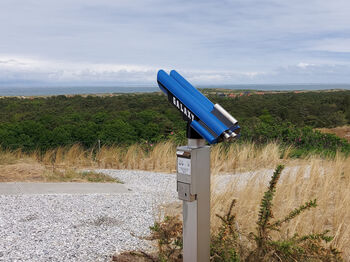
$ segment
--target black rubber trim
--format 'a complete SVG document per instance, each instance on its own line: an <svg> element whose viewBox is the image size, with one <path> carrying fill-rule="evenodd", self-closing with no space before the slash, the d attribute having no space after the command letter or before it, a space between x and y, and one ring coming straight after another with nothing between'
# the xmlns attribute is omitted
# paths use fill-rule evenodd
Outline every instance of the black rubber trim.
<svg viewBox="0 0 350 262"><path fill-rule="evenodd" d="M203 138L197 131L190 126L190 122L188 120L187 124L186 137L190 139L199 139Z"/></svg>

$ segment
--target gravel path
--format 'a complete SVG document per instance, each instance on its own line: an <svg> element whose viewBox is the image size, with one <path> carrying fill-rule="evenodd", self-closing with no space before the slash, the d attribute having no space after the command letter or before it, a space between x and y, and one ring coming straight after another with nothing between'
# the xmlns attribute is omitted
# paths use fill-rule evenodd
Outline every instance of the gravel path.
<svg viewBox="0 0 350 262"><path fill-rule="evenodd" d="M125 186L129 189L128 193L106 194L90 194L74 195L68 194L24 195L0 195L0 261L33 261L38 262L45 261L109 261L111 255L122 250L139 249L146 250L152 248L151 243L137 236L145 236L149 234L149 227L159 215L158 206L162 204L169 203L177 200L175 175L136 171L108 170L99 170L125 182Z"/></svg>

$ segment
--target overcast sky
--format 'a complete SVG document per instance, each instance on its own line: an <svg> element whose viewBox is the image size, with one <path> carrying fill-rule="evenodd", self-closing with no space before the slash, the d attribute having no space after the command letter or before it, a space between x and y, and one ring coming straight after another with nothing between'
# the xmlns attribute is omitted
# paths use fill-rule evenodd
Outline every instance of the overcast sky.
<svg viewBox="0 0 350 262"><path fill-rule="evenodd" d="M154 85L156 81L156 73L158 69L176 69L195 84L240 84L263 83L350 83L350 0L246 0L222 1L126 0L0 0L0 85L37 85L41 83L60 85L104 84L109 85Z"/></svg>

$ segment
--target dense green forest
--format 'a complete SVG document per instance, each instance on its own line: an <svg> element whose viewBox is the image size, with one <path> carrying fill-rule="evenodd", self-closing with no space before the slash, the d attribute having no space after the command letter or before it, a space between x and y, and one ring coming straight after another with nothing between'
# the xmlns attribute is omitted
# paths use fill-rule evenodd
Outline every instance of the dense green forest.
<svg viewBox="0 0 350 262"><path fill-rule="evenodd" d="M55 96L44 98L23 99L19 98L0 98L0 142L2 147L12 149L21 148L28 151L37 149L44 150L51 148L79 143L87 147L94 147L99 139L102 145L142 143L153 143L166 139L172 139L177 142L184 142L185 124L179 112L169 104L165 96L158 93L126 94L114 96L75 96L71 97L63 96ZM212 101L221 105L241 122L241 141L253 141L259 144L275 140L286 145L292 145L303 150L327 150L334 151L338 149L350 153L350 144L332 135L326 135L312 130L317 127L332 127L350 124L350 91L330 92L282 93L235 97L235 98L210 95Z"/></svg>

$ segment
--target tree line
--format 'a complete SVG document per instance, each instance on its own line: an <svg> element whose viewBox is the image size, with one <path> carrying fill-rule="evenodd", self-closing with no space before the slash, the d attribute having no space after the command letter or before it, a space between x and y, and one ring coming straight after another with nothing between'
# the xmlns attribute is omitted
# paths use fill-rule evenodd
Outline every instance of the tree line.
<svg viewBox="0 0 350 262"><path fill-rule="evenodd" d="M93 147L99 139L103 145L129 145L133 143L155 143L170 138L179 143L184 142L186 124L177 110L170 105L165 96L158 93L148 93L146 94L127 94L111 96L53 96L45 98L22 99L9 97L0 99L0 143L3 148L15 149L20 148L27 151L36 150L42 150L79 143L87 147ZM292 145L303 150L329 150L334 151L339 149L345 152L350 152L349 144L333 135L326 135L312 130L317 127L331 127L350 124L350 91L330 92L284 93L246 96L231 98L212 95L208 97L215 103L219 103L236 118L240 121L242 128L241 142L250 141L260 144L273 140L277 140L286 145Z"/></svg>

